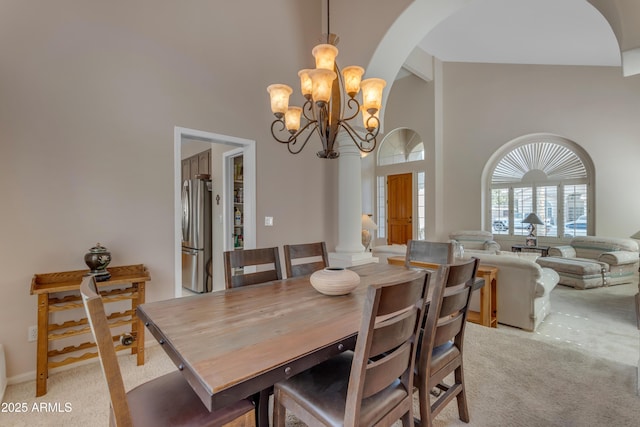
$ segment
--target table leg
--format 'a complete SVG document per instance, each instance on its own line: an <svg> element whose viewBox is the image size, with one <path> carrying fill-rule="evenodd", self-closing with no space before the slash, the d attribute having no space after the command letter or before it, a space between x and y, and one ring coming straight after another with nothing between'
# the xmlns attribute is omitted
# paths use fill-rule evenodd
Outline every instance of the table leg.
<svg viewBox="0 0 640 427"><path fill-rule="evenodd" d="M132 350L132 354L137 353L137 365L140 366L145 364L145 352L144 348L145 344L145 327L141 319L139 319L136 314L137 321L132 324L132 331L135 335L136 339L136 345ZM131 308L135 311L137 307L145 302L145 282L132 283L136 291L137 297L132 301L135 306Z"/></svg>
<svg viewBox="0 0 640 427"><path fill-rule="evenodd" d="M271 386L270 388L263 390L256 394L255 394L253 398L255 406L256 422L256 427L269 427L269 395L273 393L273 389Z"/></svg>
<svg viewBox="0 0 640 427"><path fill-rule="evenodd" d="M497 329L497 278L495 273L493 273L489 276L490 280L491 293L490 316L490 326Z"/></svg>
<svg viewBox="0 0 640 427"><path fill-rule="evenodd" d="M491 288L491 282L490 278L491 274L481 273L484 280L485 284L480 291L480 323L484 326L490 326L491 323L490 318L490 314Z"/></svg>
<svg viewBox="0 0 640 427"><path fill-rule="evenodd" d="M48 365L48 335L49 313L49 301L48 294L44 293L38 295L38 324L37 347L37 360L36 397L42 396L47 393Z"/></svg>

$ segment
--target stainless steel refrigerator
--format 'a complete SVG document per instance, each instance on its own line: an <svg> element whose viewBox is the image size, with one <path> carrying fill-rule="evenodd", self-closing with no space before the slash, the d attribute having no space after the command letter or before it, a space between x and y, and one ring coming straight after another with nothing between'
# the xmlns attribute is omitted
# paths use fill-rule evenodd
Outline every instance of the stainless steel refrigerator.
<svg viewBox="0 0 640 427"><path fill-rule="evenodd" d="M182 287L198 293L211 292L212 288L212 218L211 179L191 179L183 181L182 194Z"/></svg>

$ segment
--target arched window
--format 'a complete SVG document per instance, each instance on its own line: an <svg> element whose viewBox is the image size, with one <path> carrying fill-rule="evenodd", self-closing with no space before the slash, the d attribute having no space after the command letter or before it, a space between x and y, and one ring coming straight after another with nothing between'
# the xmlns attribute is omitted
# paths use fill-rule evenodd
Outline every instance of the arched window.
<svg viewBox="0 0 640 427"><path fill-rule="evenodd" d="M507 144L494 156L490 171L490 188L488 205L490 210L490 226L495 234L523 236L528 234L529 224L521 222L530 213L536 213L545 225L537 225L536 234L540 237L556 237L560 238L594 234L593 225L593 165L588 155L576 143L554 135L542 135L538 134L525 136Z"/></svg>
<svg viewBox="0 0 640 427"><path fill-rule="evenodd" d="M405 128L399 128L393 130L384 138L378 151L378 166L404 163L414 161L424 160L424 145L420 136L413 130Z"/></svg>

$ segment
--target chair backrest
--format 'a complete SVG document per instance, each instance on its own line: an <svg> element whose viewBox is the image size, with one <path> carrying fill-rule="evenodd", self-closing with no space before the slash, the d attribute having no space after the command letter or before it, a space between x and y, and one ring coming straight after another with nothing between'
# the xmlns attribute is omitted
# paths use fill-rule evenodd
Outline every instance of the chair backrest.
<svg viewBox="0 0 640 427"><path fill-rule="evenodd" d="M328 256L325 242L319 242L315 243L311 243L291 245L284 245L285 265L287 277L296 277L310 274L318 270L325 268L329 265L328 260ZM293 262L297 260L303 260L297 264Z"/></svg>
<svg viewBox="0 0 640 427"><path fill-rule="evenodd" d="M408 243L405 259L405 266L409 268L411 261L419 261L437 264L451 264L454 260L454 245L450 243L425 241L421 240L409 240Z"/></svg>
<svg viewBox="0 0 640 427"><path fill-rule="evenodd" d="M98 293L95 278L91 276L84 276L80 288L81 295L91 329L96 343L101 364L108 386L114 418L117 426L132 426L130 409L128 405L125 389L112 337L102 299Z"/></svg>
<svg viewBox="0 0 640 427"><path fill-rule="evenodd" d="M418 368L421 372L421 377L429 376L425 371L431 367L431 360L433 349L447 343L456 346L462 355L464 333L470 298L472 293L479 261L476 257L466 261L458 264L441 266L436 273L436 279L431 289L432 295L427 314L421 343L420 356L418 363Z"/></svg>
<svg viewBox="0 0 640 427"><path fill-rule="evenodd" d="M224 252L225 285L227 289L256 284L282 279L279 251L277 247L270 248L250 249L228 251ZM244 272L241 274L233 270L255 266L257 271L248 273Z"/></svg>
<svg viewBox="0 0 640 427"><path fill-rule="evenodd" d="M423 270L413 272L414 278L408 281L399 281L383 284L371 285L368 289L363 311L363 316L354 354L348 386L344 425L359 425L361 401L375 394L397 381L401 381L407 393L406 400L403 399L403 405L411 405L413 392L413 373L416 354L417 340L425 310L425 306L430 273Z"/></svg>

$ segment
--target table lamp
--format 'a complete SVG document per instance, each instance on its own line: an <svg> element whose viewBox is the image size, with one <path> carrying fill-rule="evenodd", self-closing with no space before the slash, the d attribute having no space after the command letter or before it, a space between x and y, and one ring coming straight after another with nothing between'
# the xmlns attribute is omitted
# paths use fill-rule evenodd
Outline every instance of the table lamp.
<svg viewBox="0 0 640 427"><path fill-rule="evenodd" d="M526 239L526 246L530 246L534 247L537 246L537 239L535 233L535 225L544 224L538 216L534 213L530 213L526 218L520 222L524 224L529 224L529 234Z"/></svg>
<svg viewBox="0 0 640 427"><path fill-rule="evenodd" d="M371 241L372 236L371 234L371 230L377 230L378 228L377 224L373 221L370 214L362 214L362 244L367 252L368 248Z"/></svg>

